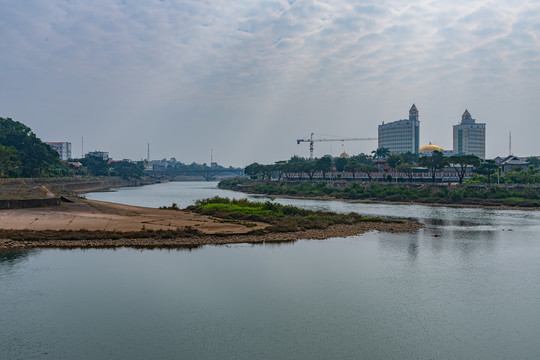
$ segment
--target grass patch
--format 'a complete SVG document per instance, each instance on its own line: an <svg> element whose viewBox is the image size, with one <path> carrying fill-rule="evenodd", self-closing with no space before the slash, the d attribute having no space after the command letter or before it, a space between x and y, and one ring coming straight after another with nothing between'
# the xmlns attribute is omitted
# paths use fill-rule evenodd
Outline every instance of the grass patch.
<svg viewBox="0 0 540 360"><path fill-rule="evenodd" d="M266 232L290 232L311 229L325 229L333 225L340 224L354 224L362 222L384 222L389 223L403 221L372 217L365 217L356 213L341 214L330 212L308 210L289 205L283 205L269 201L265 202L256 202L245 199L231 199L219 197L215 197L210 199L198 200L195 205L188 207L188 210L201 214L218 218L222 221L229 222L237 221L244 224L249 227L255 226L252 222L262 222L272 225L265 229ZM262 231L256 230L257 234Z"/></svg>

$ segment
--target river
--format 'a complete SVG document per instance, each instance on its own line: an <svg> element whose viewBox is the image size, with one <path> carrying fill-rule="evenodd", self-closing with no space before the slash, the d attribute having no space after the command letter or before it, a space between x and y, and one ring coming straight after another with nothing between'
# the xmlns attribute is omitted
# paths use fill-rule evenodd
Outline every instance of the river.
<svg viewBox="0 0 540 360"><path fill-rule="evenodd" d="M286 244L207 246L192 250L153 249L36 250L0 253L0 359L149 359L540 359L540 211L468 209L409 205L368 204L333 201L274 199L279 202L310 208L417 219L428 226L412 234L369 233L358 236L320 240L302 240ZM217 189L216 183L182 182L121 189L117 191L87 194L87 198L144 206L157 207L175 202L182 208L198 199L215 196L247 197L243 194Z"/></svg>

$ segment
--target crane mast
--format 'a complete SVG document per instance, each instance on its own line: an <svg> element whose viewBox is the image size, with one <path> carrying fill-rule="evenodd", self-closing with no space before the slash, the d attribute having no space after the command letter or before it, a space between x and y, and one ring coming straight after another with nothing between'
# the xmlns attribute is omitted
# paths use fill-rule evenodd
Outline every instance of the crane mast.
<svg viewBox="0 0 540 360"><path fill-rule="evenodd" d="M313 159L314 143L314 142L333 141L356 141L373 140L377 140L377 138L347 138L325 139L313 139L314 133L311 133L309 138L301 139L297 139L297 144L299 144L302 142L307 142L309 143L310 153L310 159Z"/></svg>

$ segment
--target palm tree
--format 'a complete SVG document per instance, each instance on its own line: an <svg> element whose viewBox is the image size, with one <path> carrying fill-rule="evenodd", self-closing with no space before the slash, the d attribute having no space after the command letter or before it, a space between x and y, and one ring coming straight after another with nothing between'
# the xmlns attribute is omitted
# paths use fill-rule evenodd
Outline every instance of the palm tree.
<svg viewBox="0 0 540 360"><path fill-rule="evenodd" d="M384 159L390 154L390 150L388 148L382 147L372 151L373 157L375 159Z"/></svg>

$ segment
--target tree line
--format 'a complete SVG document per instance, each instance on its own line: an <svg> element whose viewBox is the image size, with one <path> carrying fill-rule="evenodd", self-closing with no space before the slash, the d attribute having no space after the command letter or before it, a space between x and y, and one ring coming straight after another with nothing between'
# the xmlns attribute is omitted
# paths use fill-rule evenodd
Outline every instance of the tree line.
<svg viewBox="0 0 540 360"><path fill-rule="evenodd" d="M315 159L310 159L294 156L290 160L280 161L273 164L266 164L252 163L245 168L245 174L254 179L284 178L289 179L313 179L317 174L321 174L324 180L330 172L339 178L343 177L344 173L350 173L354 180L360 173L370 181L373 180L373 174L381 171L374 161L383 160L391 171L387 176L387 180L391 180L401 174L411 181L420 168L428 172L433 182L437 182L437 174L447 167L453 168L460 184L463 182L468 172L472 171L476 174L472 177L478 182L492 183L494 175L500 172L499 165L493 160L483 160L474 155L453 155L446 158L441 151L435 151L430 155L420 155L409 152L401 154L391 153L385 148L379 148L370 155L362 153L349 158L325 156ZM504 174L503 180L512 183L540 183L540 179L537 179L538 168L540 168L540 160L533 158L529 158L531 165L527 171L522 171L518 168L511 172Z"/></svg>
<svg viewBox="0 0 540 360"><path fill-rule="evenodd" d="M61 161L58 152L45 143L34 134L29 127L13 119L0 117L0 177L4 178L27 177L58 177L71 176L75 173L82 175L104 176L139 177L143 175L143 163L119 162L110 163L106 160L95 157L88 157L81 159L73 159L73 162L80 162L84 168L78 169L69 163Z"/></svg>
<svg viewBox="0 0 540 360"><path fill-rule="evenodd" d="M21 123L10 118L4 118L0 117L0 177L48 177L65 176L71 174L68 165L60 161L59 154L49 146L41 141L31 130L30 128Z"/></svg>

